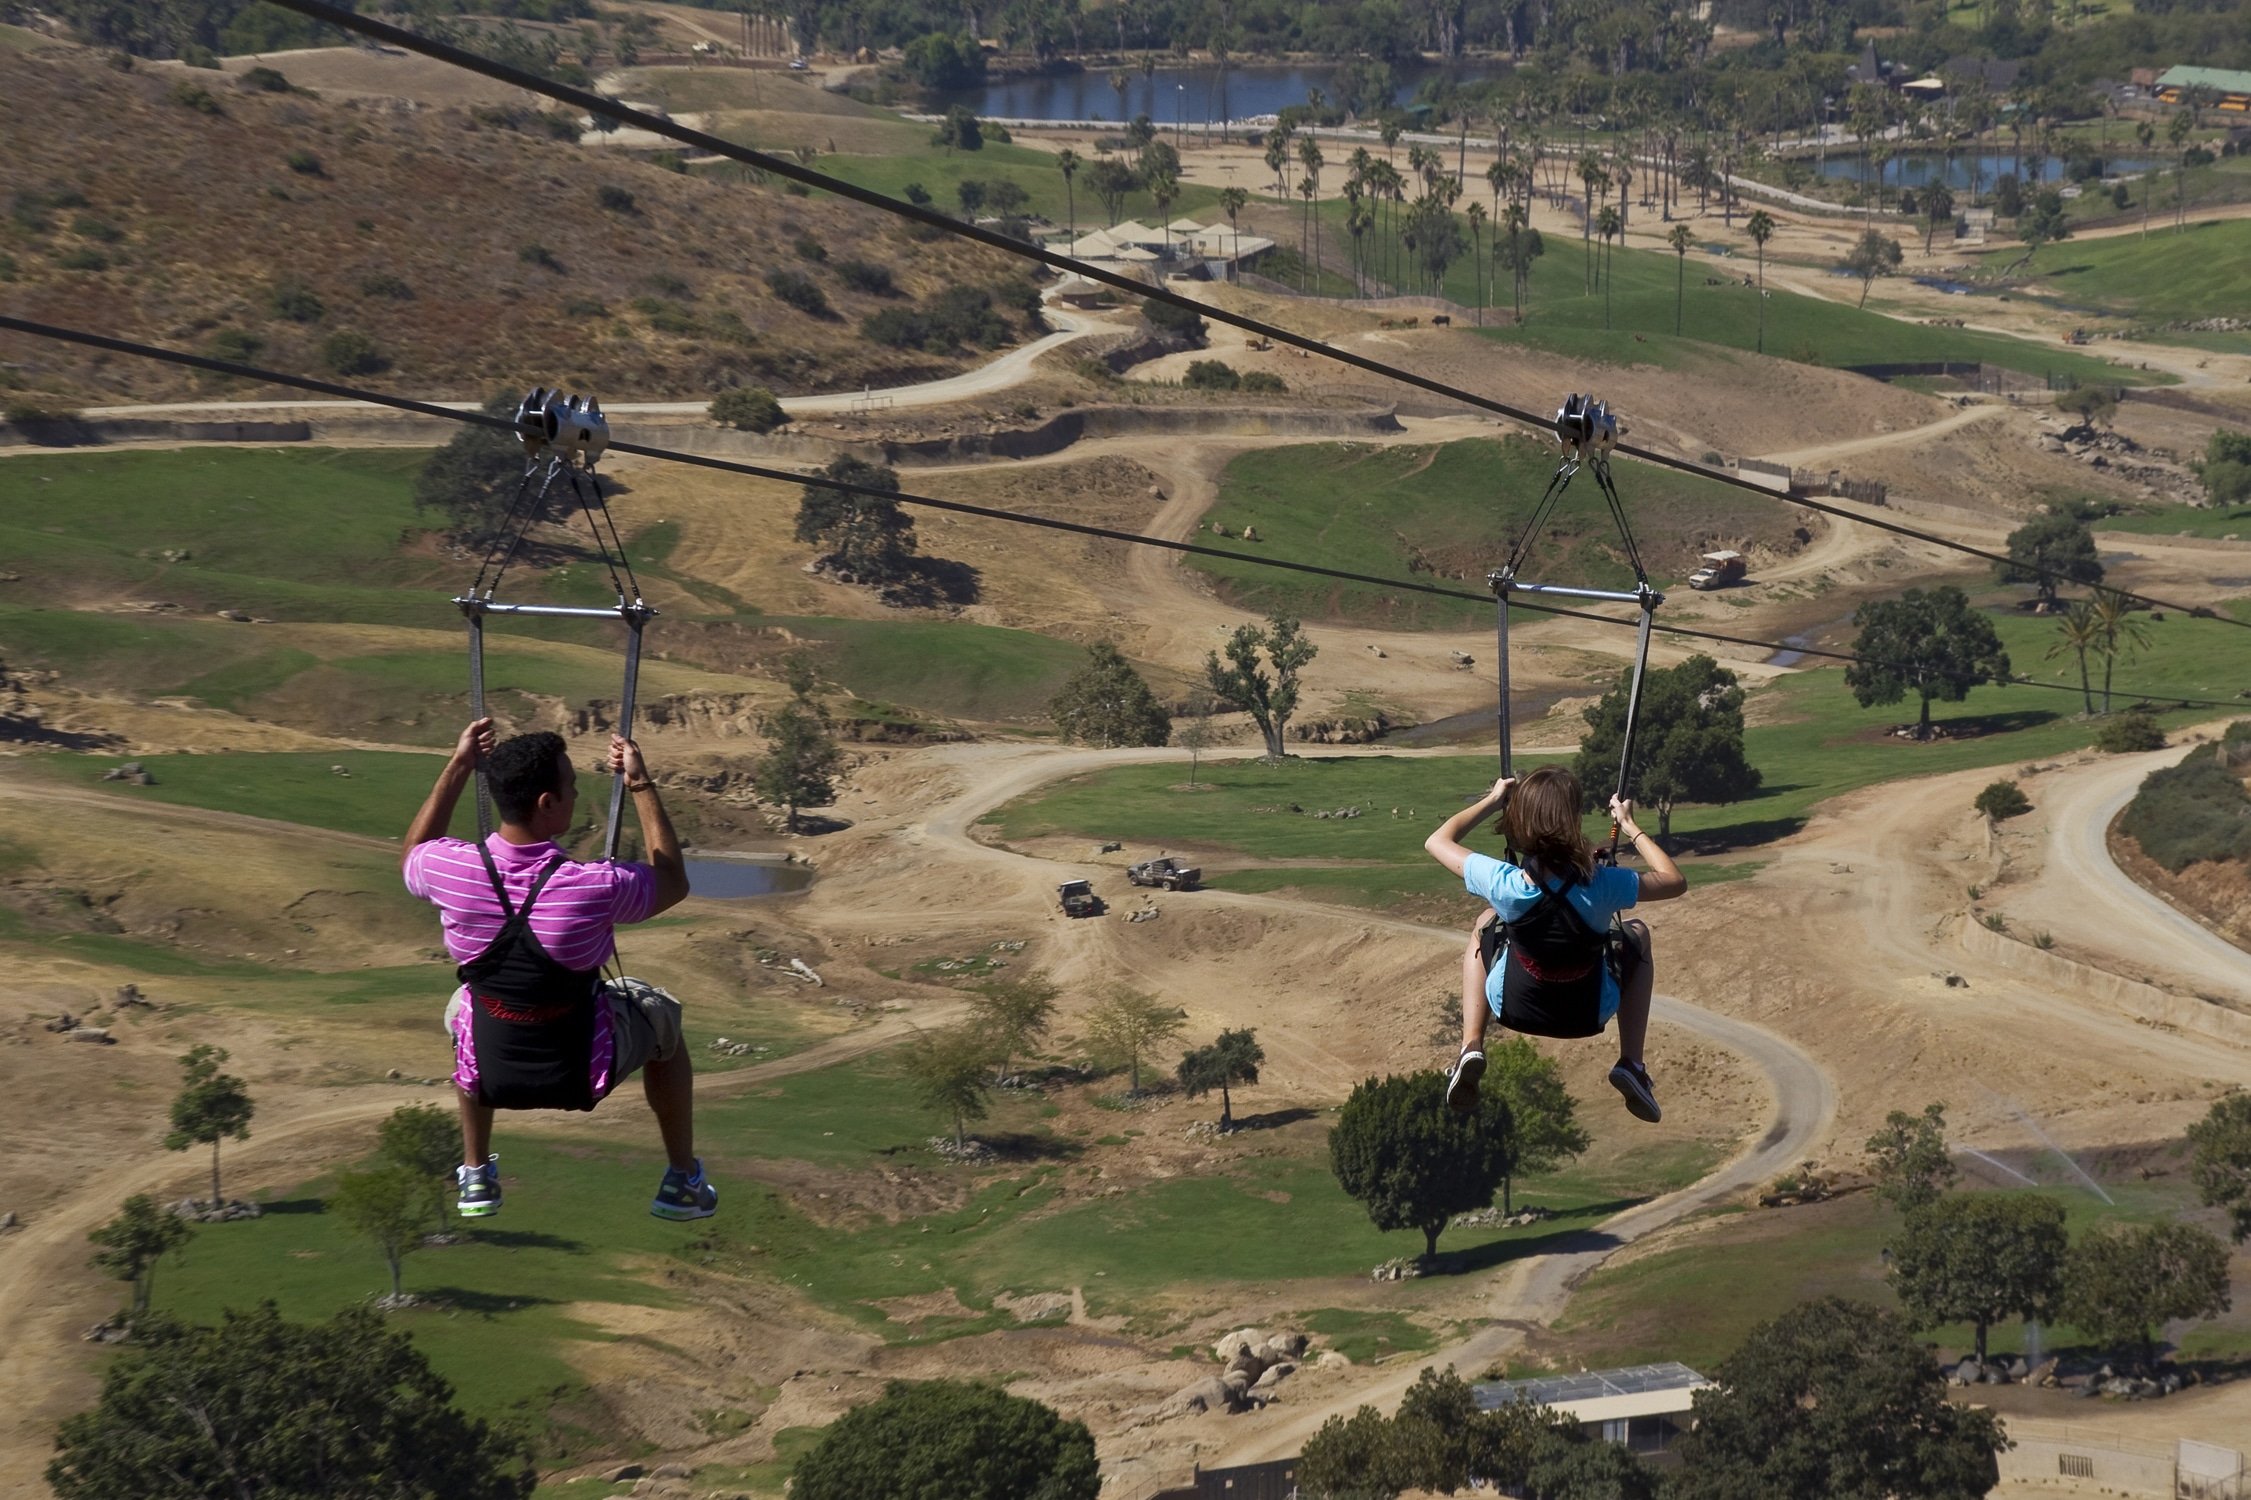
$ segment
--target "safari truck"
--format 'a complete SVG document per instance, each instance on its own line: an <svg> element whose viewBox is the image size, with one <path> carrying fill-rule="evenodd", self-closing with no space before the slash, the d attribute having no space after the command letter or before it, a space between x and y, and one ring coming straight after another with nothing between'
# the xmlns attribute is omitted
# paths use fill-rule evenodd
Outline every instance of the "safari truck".
<svg viewBox="0 0 2251 1500"><path fill-rule="evenodd" d="M1746 580L1747 564L1739 552L1727 550L1702 554L1701 565L1687 580L1689 588L1700 591L1717 590Z"/></svg>
<svg viewBox="0 0 2251 1500"><path fill-rule="evenodd" d="M1129 866L1128 880L1133 886L1162 888L1168 891L1193 891L1199 886L1201 873L1200 867L1184 867L1173 857L1163 856Z"/></svg>
<svg viewBox="0 0 2251 1500"><path fill-rule="evenodd" d="M1089 880L1076 879L1061 883L1059 887L1059 905L1067 918L1100 916L1104 909L1104 903L1094 891Z"/></svg>

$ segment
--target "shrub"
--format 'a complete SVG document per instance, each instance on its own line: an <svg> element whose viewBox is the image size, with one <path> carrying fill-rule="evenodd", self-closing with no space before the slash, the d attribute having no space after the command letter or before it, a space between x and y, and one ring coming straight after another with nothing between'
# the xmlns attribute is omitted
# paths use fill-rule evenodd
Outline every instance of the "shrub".
<svg viewBox="0 0 2251 1500"><path fill-rule="evenodd" d="M871 342L893 348L923 348L931 337L929 322L921 313L907 308L888 307L864 317L860 326L861 335Z"/></svg>
<svg viewBox="0 0 2251 1500"><path fill-rule="evenodd" d="M519 246L518 257L521 262L559 273L565 273L565 267L549 248L536 243Z"/></svg>
<svg viewBox="0 0 2251 1500"><path fill-rule="evenodd" d="M800 234L793 239L793 249L800 258L816 263L825 262L829 256L826 246L810 235Z"/></svg>
<svg viewBox="0 0 2251 1500"><path fill-rule="evenodd" d="M1229 391L1237 389L1241 383L1241 377L1229 366L1220 360L1197 360L1189 365L1181 382L1187 389Z"/></svg>
<svg viewBox="0 0 2251 1500"><path fill-rule="evenodd" d="M363 278L358 287L363 296L376 297L397 301L411 300L413 295L410 286L399 276L389 273L375 273Z"/></svg>
<svg viewBox="0 0 2251 1500"><path fill-rule="evenodd" d="M684 301L695 301L695 292L690 283L675 274L659 271L644 277L643 284L658 295Z"/></svg>
<svg viewBox="0 0 2251 1500"><path fill-rule="evenodd" d="M802 273L784 269L771 269L765 279L778 300L811 316L832 317L832 311L821 289Z"/></svg>
<svg viewBox="0 0 2251 1500"><path fill-rule="evenodd" d="M101 251L90 248L81 247L68 250L58 257L57 264L62 270L97 272L109 269L109 260Z"/></svg>
<svg viewBox="0 0 2251 1500"><path fill-rule="evenodd" d="M1268 371L1244 372L1241 378L1241 390L1247 393L1272 394L1284 394L1288 389L1286 383L1280 376Z"/></svg>
<svg viewBox="0 0 2251 1500"><path fill-rule="evenodd" d="M273 286L269 294L271 304L276 314L290 321L309 324L318 321L325 316L325 304L311 288L293 278L286 278Z"/></svg>
<svg viewBox="0 0 2251 1500"><path fill-rule="evenodd" d="M838 263L835 268L839 280L849 289L869 295L890 296L897 294L892 273L888 267L857 259L850 259Z"/></svg>
<svg viewBox="0 0 2251 1500"><path fill-rule="evenodd" d="M246 71L239 80L241 86L248 90L276 93L293 92L292 86L283 74L273 68L265 66L256 66Z"/></svg>
<svg viewBox="0 0 2251 1500"><path fill-rule="evenodd" d="M747 347L759 343L758 333L746 325L737 314L730 311L722 311L713 314L706 320L703 331L710 337Z"/></svg>
<svg viewBox="0 0 2251 1500"><path fill-rule="evenodd" d="M106 244L115 243L124 238L123 231L108 222L88 214L81 214L74 219L71 226L72 232L80 237Z"/></svg>
<svg viewBox="0 0 2251 1500"><path fill-rule="evenodd" d="M2130 753L2160 749L2165 745L2164 732L2152 713L2143 709L2133 709L2108 720L2097 730L2095 746L2106 753Z"/></svg>
<svg viewBox="0 0 2251 1500"><path fill-rule="evenodd" d="M349 330L340 330L331 334L323 343L321 353L323 364L337 374L350 376L378 373L388 368L390 362L367 335Z"/></svg>
<svg viewBox="0 0 2251 1500"><path fill-rule="evenodd" d="M183 82L174 87L170 96L173 103L209 116L218 116L225 113L219 101L207 88L197 83Z"/></svg>
<svg viewBox="0 0 2251 1500"><path fill-rule="evenodd" d="M1202 347L1205 334L1205 321L1192 309L1153 299L1143 301L1141 311L1143 319L1154 328L1184 338L1197 347Z"/></svg>
<svg viewBox="0 0 2251 1500"><path fill-rule="evenodd" d="M659 298L644 297L635 299L633 307L647 318L654 331L683 336L692 335L700 331L697 321L692 313L674 303Z"/></svg>
<svg viewBox="0 0 2251 1500"><path fill-rule="evenodd" d="M762 387L741 387L722 392L711 402L710 413L713 420L737 429L760 433L769 432L787 420L785 412L770 390Z"/></svg>
<svg viewBox="0 0 2251 1500"><path fill-rule="evenodd" d="M596 204L604 210L624 215L632 215L638 212L637 203L633 194L625 189L613 184L603 184L596 190Z"/></svg>
<svg viewBox="0 0 2251 1500"><path fill-rule="evenodd" d="M212 357L236 363L246 364L254 361L264 346L264 340L245 330L228 328L215 331L206 342L206 348Z"/></svg>
<svg viewBox="0 0 2251 1500"><path fill-rule="evenodd" d="M285 159L286 164L291 171L297 174L318 177L326 175L320 157L308 150L298 149L290 151Z"/></svg>
<svg viewBox="0 0 2251 1500"><path fill-rule="evenodd" d="M575 298L565 303L563 310L566 316L584 319L610 317L610 310L605 303L595 299L585 298Z"/></svg>
<svg viewBox="0 0 2251 1500"><path fill-rule="evenodd" d="M2134 839L2147 856L2175 874L2196 860L2251 861L2251 799L2242 782L2220 763L2217 747L2202 746L2191 752L2180 764L2150 773L2123 814L2119 829Z"/></svg>
<svg viewBox="0 0 2251 1500"><path fill-rule="evenodd" d="M18 264L13 256L0 251L0 282L11 282L16 280L18 275Z"/></svg>
<svg viewBox="0 0 2251 1500"><path fill-rule="evenodd" d="M1975 798L1973 806L1976 811L1994 820L2002 820L2018 816L2030 811L2032 805L2015 780L2001 779L1988 784Z"/></svg>
<svg viewBox="0 0 2251 1500"><path fill-rule="evenodd" d="M210 47L197 43L189 43L180 50L179 58L186 67L208 70L220 70L221 66L218 56Z"/></svg>

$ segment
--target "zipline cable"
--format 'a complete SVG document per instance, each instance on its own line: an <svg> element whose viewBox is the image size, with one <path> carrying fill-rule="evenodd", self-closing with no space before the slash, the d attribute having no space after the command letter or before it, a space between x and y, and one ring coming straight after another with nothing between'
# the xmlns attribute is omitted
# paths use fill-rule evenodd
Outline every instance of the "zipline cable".
<svg viewBox="0 0 2251 1500"><path fill-rule="evenodd" d="M1547 431L1550 418L1157 286L814 170L789 159L743 146L606 98L320 0L272 0L277 5L307 17L541 95L621 125L630 126L953 235L1018 258L1031 260L1143 299L1162 302L1387 379L1393 380ZM1890 532L2009 567L2050 582L2074 582L2061 571L2027 564L2000 554L1807 498L1785 497L1736 475L1621 441L1614 451L1667 469ZM2097 583L2094 592L2251 629L2251 622Z"/></svg>
<svg viewBox="0 0 2251 1500"><path fill-rule="evenodd" d="M816 473L800 473L613 439L606 445L612 451L773 482L831 490L843 494L1261 567L1483 605L1492 603L1490 594L1261 556L1060 519L861 485ZM0 314L0 329L204 371L516 434L519 428L509 419L246 365ZM1674 625L1655 625L1656 632L1689 639L1912 673L1916 664ZM1641 621L1559 606L1518 602L1512 608L1591 623L1639 630ZM2245 703L2123 688L2115 690L2128 697L2181 705L2247 711ZM2003 684L2069 692L2070 685L2011 675Z"/></svg>

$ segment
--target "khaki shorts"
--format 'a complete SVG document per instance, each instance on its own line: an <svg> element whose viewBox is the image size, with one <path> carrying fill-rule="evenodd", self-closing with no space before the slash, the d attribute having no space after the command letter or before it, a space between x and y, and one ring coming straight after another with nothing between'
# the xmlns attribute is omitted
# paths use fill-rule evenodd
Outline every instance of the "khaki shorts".
<svg viewBox="0 0 2251 1500"><path fill-rule="evenodd" d="M670 992L628 975L602 984L610 1008L614 1054L606 1092L613 1089L653 1060L668 1061L680 1054L683 1043L681 1003ZM444 1027L456 1046L457 1062L455 1076L456 1087L474 1093L477 1081L475 1071L466 1060L466 989L453 994L444 1012Z"/></svg>

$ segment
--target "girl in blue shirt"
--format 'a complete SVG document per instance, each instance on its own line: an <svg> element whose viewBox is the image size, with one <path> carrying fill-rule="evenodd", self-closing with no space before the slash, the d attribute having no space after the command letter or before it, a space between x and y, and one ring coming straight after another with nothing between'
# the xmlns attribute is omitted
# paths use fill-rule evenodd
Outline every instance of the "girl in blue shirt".
<svg viewBox="0 0 2251 1500"><path fill-rule="evenodd" d="M1618 920L1618 914L1644 901L1669 900L1686 892L1686 880L1669 856L1634 823L1631 801L1613 797L1609 810L1649 867L1641 873L1598 863L1581 827L1581 785L1569 769L1551 765L1519 779L1501 778L1484 799L1449 819L1425 841L1426 850L1491 907L1476 922L1463 956L1463 1046L1448 1079L1448 1107L1473 1113L1486 1060L1482 1040L1491 1017L1530 1034L1566 1037L1597 1035L1614 1015L1619 1022L1620 1057L1608 1076L1635 1117L1653 1123L1662 1117L1643 1057L1653 982L1649 931L1641 920ZM1494 827L1524 859L1519 866L1470 850L1459 841L1475 824L1497 809L1503 815ZM1523 923L1504 947L1499 924Z"/></svg>

